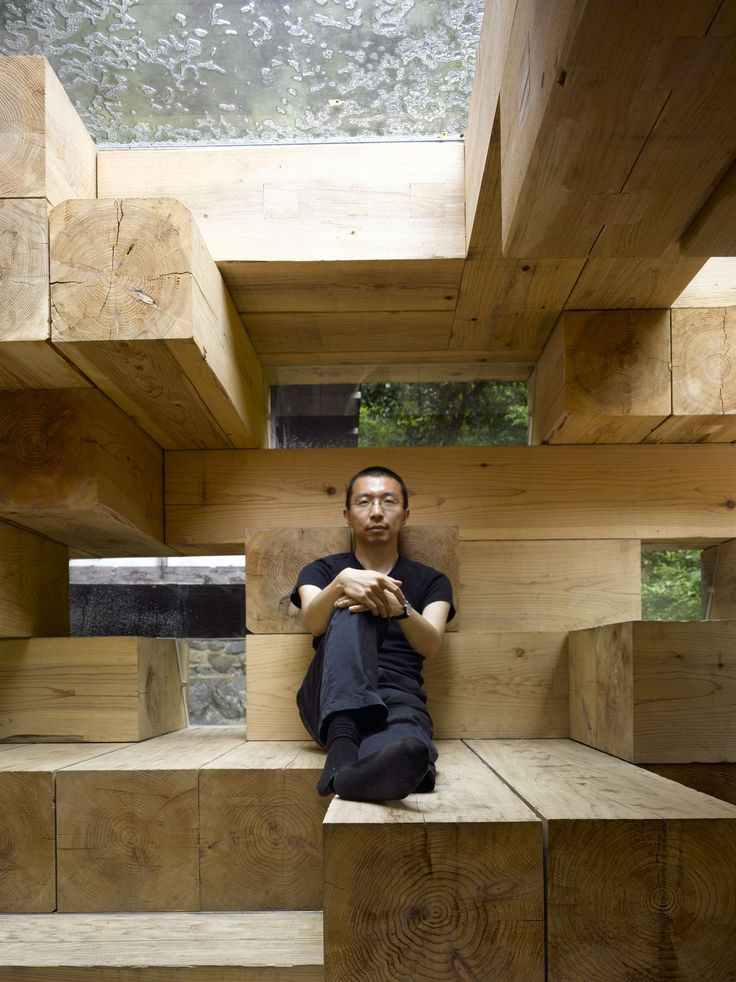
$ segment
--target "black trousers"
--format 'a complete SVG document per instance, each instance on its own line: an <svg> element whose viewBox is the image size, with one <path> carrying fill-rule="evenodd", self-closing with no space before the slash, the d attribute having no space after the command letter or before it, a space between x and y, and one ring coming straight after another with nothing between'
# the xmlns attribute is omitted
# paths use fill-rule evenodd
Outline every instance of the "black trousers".
<svg viewBox="0 0 736 982"><path fill-rule="evenodd" d="M326 724L333 713L349 711L357 721L361 734L359 759L411 735L426 743L430 751L431 767L417 790L430 792L434 787L437 752L432 741L432 723L423 701L413 694L382 683L378 655L388 622L367 612L352 615L347 609L336 609L332 616L297 694L297 704L302 721L310 735L319 745L324 746L326 739Z"/></svg>

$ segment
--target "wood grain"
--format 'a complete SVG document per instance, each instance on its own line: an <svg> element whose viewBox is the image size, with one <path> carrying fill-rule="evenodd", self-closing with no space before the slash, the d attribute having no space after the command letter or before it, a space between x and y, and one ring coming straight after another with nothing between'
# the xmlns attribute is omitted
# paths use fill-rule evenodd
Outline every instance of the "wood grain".
<svg viewBox="0 0 736 982"><path fill-rule="evenodd" d="M175 646L172 640L146 638L36 638L0 641L0 739L18 742L112 742L141 740L186 726L186 719L181 696Z"/></svg>
<svg viewBox="0 0 736 982"><path fill-rule="evenodd" d="M94 197L96 193L96 150L92 140L56 76L45 58L34 56L0 58L0 130L4 134L0 151L0 198L45 198L52 206L70 197Z"/></svg>
<svg viewBox="0 0 736 982"><path fill-rule="evenodd" d="M391 982L396 979L497 978L531 981L544 978L542 907L543 903L541 827L535 815L461 743L440 743L437 787L432 795L413 795L403 801L379 805L333 800L325 820L325 877L330 886L325 899L325 977L332 982Z"/></svg>
<svg viewBox="0 0 736 982"><path fill-rule="evenodd" d="M731 540L703 550L701 554L701 579L703 606L703 616L707 619L717 619L736 618L736 540ZM708 592L712 589L712 595Z"/></svg>
<svg viewBox="0 0 736 982"><path fill-rule="evenodd" d="M170 448L213 448L261 446L265 439L265 397L261 365L189 211L175 199L108 199L91 201L69 201L53 210L50 219L52 320L52 342L162 446Z"/></svg>
<svg viewBox="0 0 736 982"><path fill-rule="evenodd" d="M93 390L69 389L50 391L0 392L0 516L94 555L158 555L170 552L163 544L162 453L157 444L101 393Z"/></svg>
<svg viewBox="0 0 736 982"><path fill-rule="evenodd" d="M114 916L61 914L24 919L5 917L0 920L2 951L0 958L0 979L7 982L179 982L183 979L198 982L322 982L322 916L320 912L276 913L255 913L205 914L177 913L150 915L133 913Z"/></svg>
<svg viewBox="0 0 736 982"><path fill-rule="evenodd" d="M324 752L307 743L245 743L200 769L199 780L200 808L200 902L203 910L317 910L323 907L322 823L329 801L317 795L315 786L324 766Z"/></svg>
<svg viewBox="0 0 736 982"><path fill-rule="evenodd" d="M560 444L639 443L659 424L669 416L672 410L670 311L620 311L567 312L561 316L535 368L534 393L530 442Z"/></svg>
<svg viewBox="0 0 736 982"><path fill-rule="evenodd" d="M0 637L26 637L36 635L63 635L69 632L69 549L65 546L3 522L0 526Z"/></svg>
<svg viewBox="0 0 736 982"><path fill-rule="evenodd" d="M603 258L591 257L587 259L565 303L565 309L593 310L598 309L661 309L679 304L682 293L689 291L693 282L697 282L700 272L708 266L705 257L682 256L676 244L657 257L635 258ZM697 305L708 305L706 300Z"/></svg>
<svg viewBox="0 0 736 982"><path fill-rule="evenodd" d="M736 805L736 763L692 763L690 764L647 764L641 765L644 769L708 795Z"/></svg>
<svg viewBox="0 0 736 982"><path fill-rule="evenodd" d="M470 746L547 822L547 911L549 976L560 979L695 978L715 982L736 973L736 957L732 943L736 912L732 886L736 869L735 807L571 741L473 741Z"/></svg>
<svg viewBox="0 0 736 982"><path fill-rule="evenodd" d="M462 539L570 539L719 540L736 537L736 511L727 503L736 499L733 464L734 449L726 446L600 446L594 447L384 448L379 462L402 473L409 487L413 521L417 524L458 525ZM321 526L333 524L341 506L335 496L348 475L376 461L375 449L281 450L166 453L166 508L168 545L182 549L242 545L245 528Z"/></svg>
<svg viewBox="0 0 736 982"><path fill-rule="evenodd" d="M698 308L736 306L736 257L714 257L709 259L694 272L672 303L672 307L694 307Z"/></svg>
<svg viewBox="0 0 736 982"><path fill-rule="evenodd" d="M54 771L81 760L117 749L117 745L75 745L41 745L4 747L0 757L0 912L7 913L49 912L56 909L55 816Z"/></svg>
<svg viewBox="0 0 736 982"><path fill-rule="evenodd" d="M523 736L532 733L543 738L568 735L567 652L564 632L472 631L464 627L459 633L445 636L440 653L424 663L425 688L437 738ZM295 705L295 696L313 653L308 636L288 635L251 635L247 642L248 710L248 739L253 741L274 740L302 740L307 738Z"/></svg>
<svg viewBox="0 0 736 982"><path fill-rule="evenodd" d="M270 146L232 148L102 151L98 154L99 197L151 197L175 194L193 213L212 256L218 262L285 262L461 259L464 255L463 144L451 143L395 143ZM432 185L437 207L412 211L412 187L415 201L424 185Z"/></svg>
<svg viewBox="0 0 736 982"><path fill-rule="evenodd" d="M57 772L57 844L58 910L62 912L199 910L198 799L198 770L206 763L236 747L242 740L242 728L228 727L186 729L74 765Z"/></svg>
<svg viewBox="0 0 736 982"><path fill-rule="evenodd" d="M736 233L734 233L736 213L736 164L731 166L691 223L682 238L681 249L686 255L726 257L736 255Z"/></svg>

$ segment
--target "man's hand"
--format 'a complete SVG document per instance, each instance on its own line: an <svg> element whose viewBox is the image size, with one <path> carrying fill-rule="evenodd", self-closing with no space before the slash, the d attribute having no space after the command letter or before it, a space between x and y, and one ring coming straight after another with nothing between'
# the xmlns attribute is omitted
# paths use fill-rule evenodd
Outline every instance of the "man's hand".
<svg viewBox="0 0 736 982"><path fill-rule="evenodd" d="M343 594L334 602L334 607L347 607L352 612L368 611L374 615L387 618L401 612L405 599L401 589L401 581L376 571L347 568L338 575L339 584Z"/></svg>

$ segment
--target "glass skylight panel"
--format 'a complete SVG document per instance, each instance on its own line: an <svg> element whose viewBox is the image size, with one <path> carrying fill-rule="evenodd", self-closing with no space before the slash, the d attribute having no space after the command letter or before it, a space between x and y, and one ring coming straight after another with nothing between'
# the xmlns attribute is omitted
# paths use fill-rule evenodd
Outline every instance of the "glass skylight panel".
<svg viewBox="0 0 736 982"><path fill-rule="evenodd" d="M49 59L98 145L293 143L460 139L465 128L484 0L308 0L205 3L189 0L0 0L0 54L43 54Z"/></svg>

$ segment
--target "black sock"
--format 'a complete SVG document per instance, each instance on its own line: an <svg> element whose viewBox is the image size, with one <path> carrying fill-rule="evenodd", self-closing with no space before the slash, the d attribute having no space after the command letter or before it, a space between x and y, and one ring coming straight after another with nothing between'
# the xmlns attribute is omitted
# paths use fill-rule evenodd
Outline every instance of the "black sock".
<svg viewBox="0 0 736 982"><path fill-rule="evenodd" d="M350 765L342 767L334 778L334 790L343 798L362 801L398 800L416 791L428 771L431 760L428 746L418 738L409 737L387 746Z"/></svg>
<svg viewBox="0 0 736 982"><path fill-rule="evenodd" d="M360 733L354 718L348 713L336 713L328 720L326 741L327 751L327 756L323 772L317 784L318 793L324 797L334 792L333 779L338 769L353 764L357 760L358 750L360 743Z"/></svg>

